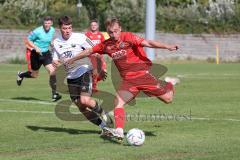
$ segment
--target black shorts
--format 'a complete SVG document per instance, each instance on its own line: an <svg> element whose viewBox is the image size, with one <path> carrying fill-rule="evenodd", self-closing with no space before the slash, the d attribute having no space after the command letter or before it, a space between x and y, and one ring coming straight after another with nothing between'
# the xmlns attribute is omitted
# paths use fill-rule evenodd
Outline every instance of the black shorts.
<svg viewBox="0 0 240 160"><path fill-rule="evenodd" d="M72 100L73 101L77 100L78 98L79 100L80 95L82 92L89 93L91 96L92 92L92 76L91 72L87 72L85 73L81 76L75 79L67 79L68 86L70 97Z"/></svg>
<svg viewBox="0 0 240 160"><path fill-rule="evenodd" d="M31 52L30 58L31 64L31 66L32 70L36 71L40 69L41 65L44 65L45 66L52 63L52 53L51 55L50 51L48 51L41 54L43 55L41 55L35 52L37 51L34 50L32 51Z"/></svg>

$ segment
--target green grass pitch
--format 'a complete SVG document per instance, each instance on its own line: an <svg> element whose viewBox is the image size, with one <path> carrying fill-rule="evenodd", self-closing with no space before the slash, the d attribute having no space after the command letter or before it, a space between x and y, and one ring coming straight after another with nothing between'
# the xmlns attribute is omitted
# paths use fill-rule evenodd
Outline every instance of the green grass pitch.
<svg viewBox="0 0 240 160"><path fill-rule="evenodd" d="M240 64L167 64L168 70L167 75L180 77L181 83L176 86L176 94L173 103L167 105L154 98L138 98L135 105L126 106L126 112L130 115L142 115L146 117L142 119L128 119L125 128L125 132L132 128L140 128L145 132L146 136L144 145L140 147L128 146L125 140L122 145L99 137L99 128L86 121L64 121L57 118L54 112L56 104L49 101L51 94L48 85L48 77L45 70L41 69L39 78L35 79L24 79L22 86L18 87L16 84L16 72L23 67L16 65L0 64L0 160L67 160L125 160L193 160L225 160L229 159L234 160L238 160L240 156ZM106 82L101 82L100 85L101 90L114 93L109 75ZM161 115L162 119L155 119L150 116ZM68 95L63 95L63 99L69 99ZM77 111L76 107L71 110Z"/></svg>

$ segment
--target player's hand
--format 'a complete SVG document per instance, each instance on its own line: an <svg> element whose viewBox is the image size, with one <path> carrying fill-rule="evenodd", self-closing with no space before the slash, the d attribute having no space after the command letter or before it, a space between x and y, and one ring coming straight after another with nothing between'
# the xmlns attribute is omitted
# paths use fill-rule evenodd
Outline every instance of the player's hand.
<svg viewBox="0 0 240 160"><path fill-rule="evenodd" d="M170 45L166 48L170 51L174 51L179 49L179 45Z"/></svg>
<svg viewBox="0 0 240 160"><path fill-rule="evenodd" d="M68 58L64 60L64 64L66 65L70 65L74 63L74 59L72 58Z"/></svg>
<svg viewBox="0 0 240 160"><path fill-rule="evenodd" d="M35 48L32 48L30 49L32 54L36 54L37 53Z"/></svg>
<svg viewBox="0 0 240 160"><path fill-rule="evenodd" d="M61 63L60 60L53 60L52 63L53 67L56 68L59 66L60 66Z"/></svg>
<svg viewBox="0 0 240 160"><path fill-rule="evenodd" d="M41 50L37 47L35 48L34 48L36 52L37 53L41 55Z"/></svg>
<svg viewBox="0 0 240 160"><path fill-rule="evenodd" d="M101 78L104 82L106 80L107 76L107 72L103 70L101 70L101 72L99 74L100 80Z"/></svg>

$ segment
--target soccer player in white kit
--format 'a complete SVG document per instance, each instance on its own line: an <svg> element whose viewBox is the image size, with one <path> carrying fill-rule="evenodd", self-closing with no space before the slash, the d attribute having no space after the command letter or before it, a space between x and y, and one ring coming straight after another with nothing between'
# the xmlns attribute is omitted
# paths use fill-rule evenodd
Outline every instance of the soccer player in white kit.
<svg viewBox="0 0 240 160"><path fill-rule="evenodd" d="M99 126L104 131L104 127L113 125L113 121L109 115L105 113L101 106L91 97L92 93L92 65L88 57L79 60L70 65L64 65L65 69L67 73L67 82L70 95L71 99L76 105L79 109L82 114L90 121L94 124ZM66 60L75 56L84 50L93 46L91 40L87 38L84 34L72 32L72 18L68 16L64 16L58 19L61 35L53 41L53 64L56 68L62 63L64 64Z"/></svg>

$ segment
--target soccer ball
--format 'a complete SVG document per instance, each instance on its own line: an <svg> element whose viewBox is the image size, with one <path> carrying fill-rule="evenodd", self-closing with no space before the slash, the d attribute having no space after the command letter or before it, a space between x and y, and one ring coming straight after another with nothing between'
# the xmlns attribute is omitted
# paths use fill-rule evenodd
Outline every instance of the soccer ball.
<svg viewBox="0 0 240 160"><path fill-rule="evenodd" d="M145 140L145 135L143 131L137 128L132 128L134 129L129 130L126 136L126 137L128 144L135 146L139 146L143 144Z"/></svg>

